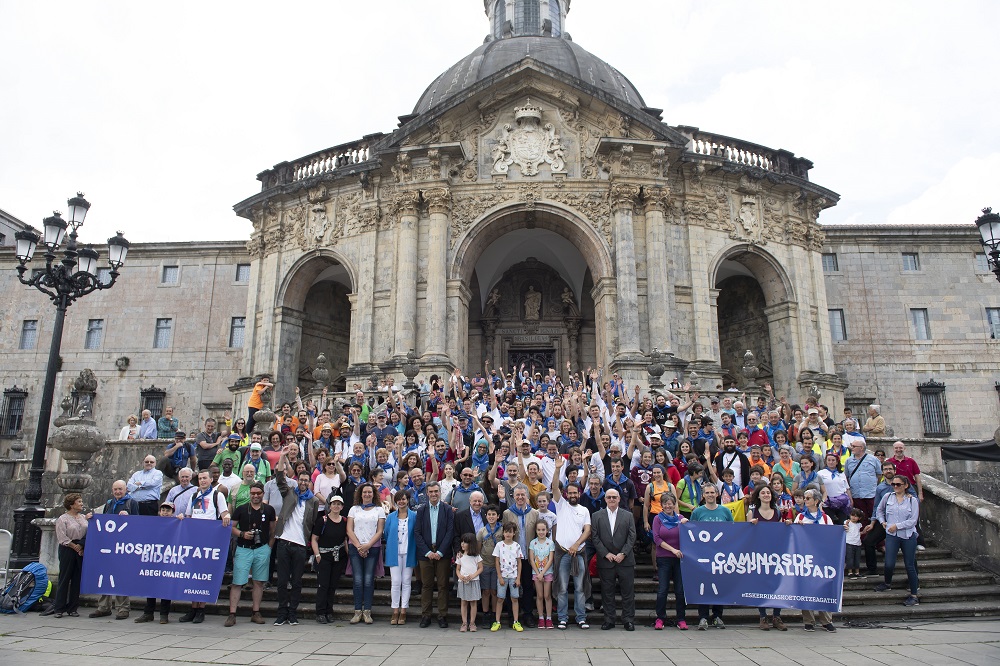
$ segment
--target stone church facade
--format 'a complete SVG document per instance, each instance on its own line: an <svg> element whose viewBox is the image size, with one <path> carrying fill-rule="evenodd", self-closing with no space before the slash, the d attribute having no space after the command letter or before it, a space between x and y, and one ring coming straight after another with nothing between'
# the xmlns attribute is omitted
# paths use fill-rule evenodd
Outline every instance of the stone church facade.
<svg viewBox="0 0 1000 666"><path fill-rule="evenodd" d="M93 368L99 380L98 419L110 436L151 396L173 406L188 430L204 417L244 406L253 376L266 371L276 378L279 399L291 398L295 385L311 386L315 360L324 353L336 390L390 374L399 380L411 349L425 375L512 365L582 369L600 366L646 387L653 350L665 358L664 380L697 378L704 392L748 384L742 367L747 349L755 355L759 382L774 384L776 394L800 400L814 384L833 411L879 399L898 436L928 435L919 416L929 394L948 396L951 436L980 437L996 428L998 349L991 322L1000 300L992 275L976 271L980 249L974 227L823 227L818 218L839 196L809 179L810 161L785 151L665 122L621 73L572 41L565 29L569 0L487 0L490 35L486 42L435 79L397 128L279 164L259 174L260 191L234 206L254 227L248 242L136 244L115 290L94 293L69 310L58 390L64 394L81 368ZM6 309L0 331L0 383L22 401L23 423L12 424L5 392L3 426L17 425L29 442L39 398L51 307L43 297L17 284L12 252L0 247L0 284L25 298ZM924 310L932 339L916 339L911 311ZM896 270L901 253L922 255L923 272ZM164 319L172 325L169 347L155 347ZM30 317L39 345L22 348ZM98 348L89 334L94 320L105 322ZM179 284L163 285L168 267L177 267Z"/></svg>

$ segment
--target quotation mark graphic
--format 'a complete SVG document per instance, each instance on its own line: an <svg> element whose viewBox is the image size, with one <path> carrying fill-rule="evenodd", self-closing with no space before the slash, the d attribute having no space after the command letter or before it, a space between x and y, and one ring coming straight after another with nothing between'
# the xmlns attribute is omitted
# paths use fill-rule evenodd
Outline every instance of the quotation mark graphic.
<svg viewBox="0 0 1000 666"><path fill-rule="evenodd" d="M687 533L690 539L693 543L697 543L697 541L701 541L702 543L715 542L719 541L724 536L723 532L719 532L713 537L711 533L707 530L700 530L696 538L694 530L689 530ZM699 587L699 595L705 595L705 583L701 583ZM719 594L716 584L712 582L711 586L712 592L717 595ZM705 558L699 558L697 562L708 564L712 560Z"/></svg>
<svg viewBox="0 0 1000 666"><path fill-rule="evenodd" d="M98 532L116 533L120 533L128 526L128 522L124 521L119 525L110 519L105 521L102 529L102 523L99 519L95 521L95 526ZM109 573L108 578L110 588L116 588L114 576ZM100 574L98 580L98 587L103 588L105 579L104 574ZM99 553L106 554L112 554L111 548L101 548Z"/></svg>

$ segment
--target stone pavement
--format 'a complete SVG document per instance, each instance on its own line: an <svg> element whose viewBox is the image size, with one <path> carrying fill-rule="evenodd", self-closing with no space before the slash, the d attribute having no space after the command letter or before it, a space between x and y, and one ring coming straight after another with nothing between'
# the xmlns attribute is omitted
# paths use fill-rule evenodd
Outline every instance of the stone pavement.
<svg viewBox="0 0 1000 666"><path fill-rule="evenodd" d="M804 632L799 624L786 632L766 632L744 625L706 631L666 629L658 632L643 626L631 634L621 630L527 630L519 635L507 628L495 634L481 630L474 635L459 633L456 625L447 630L409 626L398 628L385 624L320 626L308 621L296 627L252 626L244 616L235 628L224 629L222 616L209 616L203 625L135 625L131 619L41 618L36 614L0 617L0 663L5 666L34 665L105 666L192 663L248 664L271 666L323 664L402 666L475 664L479 666L522 665L571 665L622 666L672 663L682 666L713 664L776 666L814 663L818 658L842 665L919 663L928 665L989 666L1000 664L1000 620L943 621L872 629L840 629L836 634Z"/></svg>

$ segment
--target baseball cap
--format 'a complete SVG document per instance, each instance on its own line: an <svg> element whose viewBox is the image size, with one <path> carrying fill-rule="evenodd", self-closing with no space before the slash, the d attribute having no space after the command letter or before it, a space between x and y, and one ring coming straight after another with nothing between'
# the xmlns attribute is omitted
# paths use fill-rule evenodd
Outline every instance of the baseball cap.
<svg viewBox="0 0 1000 666"><path fill-rule="evenodd" d="M810 408L807 413L810 414L819 414L819 410L816 408Z"/></svg>
<svg viewBox="0 0 1000 666"><path fill-rule="evenodd" d="M227 439L230 440L240 441L242 439L239 434L234 433L229 435Z"/></svg>
<svg viewBox="0 0 1000 666"><path fill-rule="evenodd" d="M249 450L252 451L261 451L262 447L260 443L255 442L251 444Z"/></svg>
<svg viewBox="0 0 1000 666"><path fill-rule="evenodd" d="M331 504L335 502L338 502L343 505L344 501L342 497L338 495L333 495L335 496L330 497L327 504Z"/></svg>
<svg viewBox="0 0 1000 666"><path fill-rule="evenodd" d="M174 510L175 506L173 502L165 501L159 505L159 508L168 507L172 510Z"/></svg>
<svg viewBox="0 0 1000 666"><path fill-rule="evenodd" d="M661 440L662 442L662 437L659 433L655 432L654 432L649 435L649 439L654 439Z"/></svg>
<svg viewBox="0 0 1000 666"><path fill-rule="evenodd" d="M185 439L187 436L185 432L181 431L176 431L174 437L176 439Z"/></svg>

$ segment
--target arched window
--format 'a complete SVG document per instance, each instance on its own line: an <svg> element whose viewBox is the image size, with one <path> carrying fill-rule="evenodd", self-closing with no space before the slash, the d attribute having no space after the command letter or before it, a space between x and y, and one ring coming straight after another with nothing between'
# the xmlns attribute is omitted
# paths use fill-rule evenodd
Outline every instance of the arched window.
<svg viewBox="0 0 1000 666"><path fill-rule="evenodd" d="M549 0L549 17L551 24L551 36L556 37L561 35L561 15L559 1L557 0Z"/></svg>
<svg viewBox="0 0 1000 666"><path fill-rule="evenodd" d="M514 35L536 35L541 33L540 7L539 0L519 0L515 6L515 16L513 29Z"/></svg>
<svg viewBox="0 0 1000 666"><path fill-rule="evenodd" d="M499 39L503 37L504 25L506 22L506 0L496 0L493 15L493 31L495 39Z"/></svg>

